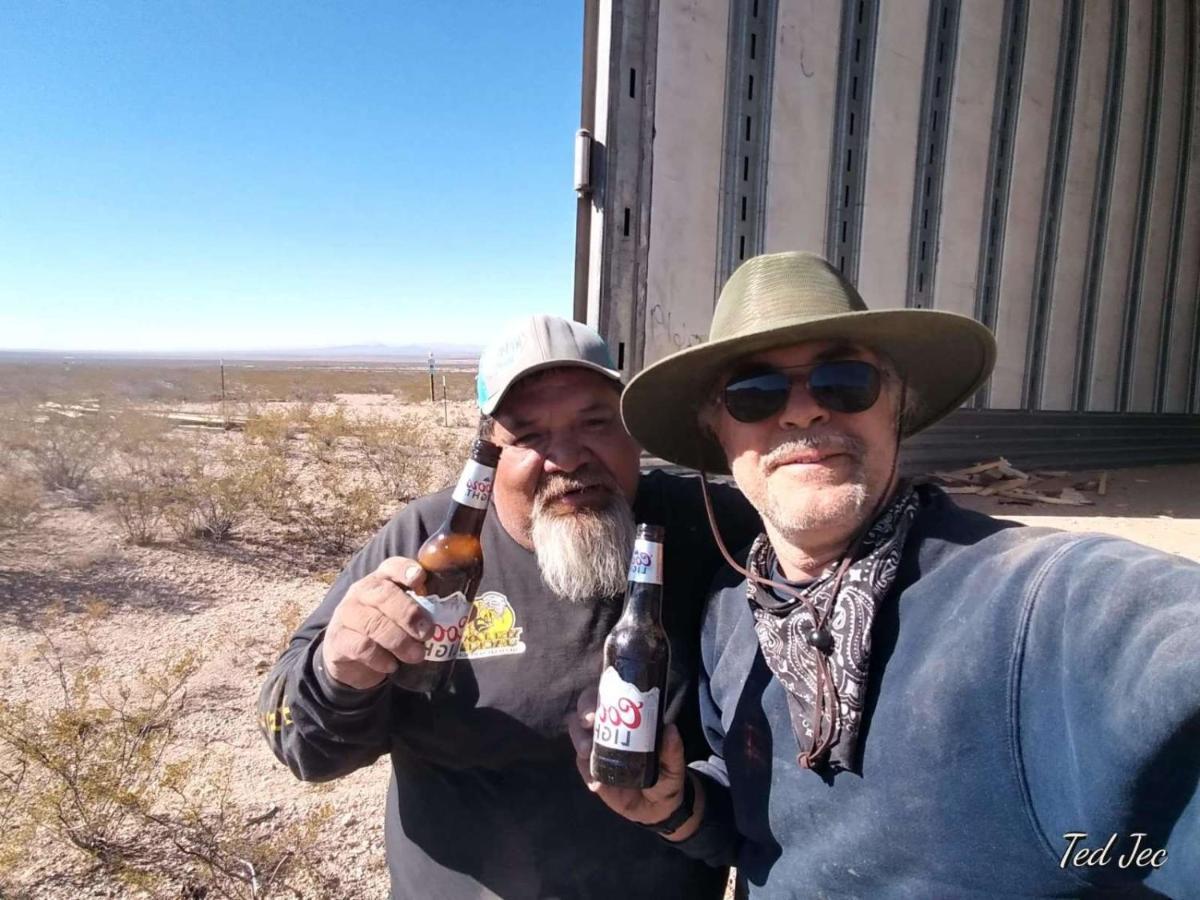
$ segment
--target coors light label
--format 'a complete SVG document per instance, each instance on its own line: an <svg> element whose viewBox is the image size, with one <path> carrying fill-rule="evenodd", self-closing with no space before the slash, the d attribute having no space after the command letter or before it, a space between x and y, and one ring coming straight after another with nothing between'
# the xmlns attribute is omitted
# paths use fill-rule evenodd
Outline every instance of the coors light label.
<svg viewBox="0 0 1200 900"><path fill-rule="evenodd" d="M635 542L628 577L628 581L661 585L663 581L662 576L662 543L639 538Z"/></svg>
<svg viewBox="0 0 1200 900"><path fill-rule="evenodd" d="M660 694L657 685L644 694L634 685L624 681L614 667L608 666L600 679L598 704L595 716L593 739L596 744L612 749L636 752L652 752L655 746Z"/></svg>
<svg viewBox="0 0 1200 900"><path fill-rule="evenodd" d="M490 500L495 470L474 460L469 460L464 468L453 494L453 499L459 503L478 509L486 509Z"/></svg>
<svg viewBox="0 0 1200 900"><path fill-rule="evenodd" d="M456 658L472 611L472 605L460 590L446 597L410 595L415 601L429 612L433 620L433 631L430 637L425 643L425 659L437 662L447 662Z"/></svg>

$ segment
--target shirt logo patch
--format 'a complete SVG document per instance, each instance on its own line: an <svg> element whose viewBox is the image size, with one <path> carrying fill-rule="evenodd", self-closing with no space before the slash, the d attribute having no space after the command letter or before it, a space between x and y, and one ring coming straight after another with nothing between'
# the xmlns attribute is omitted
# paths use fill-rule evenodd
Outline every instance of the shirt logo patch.
<svg viewBox="0 0 1200 900"><path fill-rule="evenodd" d="M498 592L490 591L478 596L474 602L475 616L468 625L459 652L460 657L475 659L524 653L527 647L521 639L523 629L517 625L515 611L506 596Z"/></svg>

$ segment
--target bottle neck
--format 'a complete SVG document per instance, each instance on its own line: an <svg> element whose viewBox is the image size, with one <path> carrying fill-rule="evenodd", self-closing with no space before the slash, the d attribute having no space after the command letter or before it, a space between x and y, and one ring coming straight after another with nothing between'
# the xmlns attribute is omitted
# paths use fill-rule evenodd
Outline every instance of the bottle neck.
<svg viewBox="0 0 1200 900"><path fill-rule="evenodd" d="M629 581L627 587L626 600L622 618L628 620L650 622L661 625L662 613L662 586L658 584L636 581Z"/></svg>
<svg viewBox="0 0 1200 900"><path fill-rule="evenodd" d="M481 509L452 500L442 529L455 534L471 534L478 537L481 533L487 513L487 508Z"/></svg>
<svg viewBox="0 0 1200 900"><path fill-rule="evenodd" d="M444 527L453 533L480 535L490 501L495 472L495 468L470 457L467 462L453 491L450 505Z"/></svg>

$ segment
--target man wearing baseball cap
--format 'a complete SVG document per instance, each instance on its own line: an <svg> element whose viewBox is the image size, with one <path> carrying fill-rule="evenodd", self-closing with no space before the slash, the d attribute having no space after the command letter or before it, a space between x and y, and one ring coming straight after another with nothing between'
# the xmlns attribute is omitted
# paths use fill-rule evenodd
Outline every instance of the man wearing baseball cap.
<svg viewBox="0 0 1200 900"><path fill-rule="evenodd" d="M650 451L684 466L731 475L763 516L765 531L717 578L704 621L701 708L713 755L689 768L666 746L662 780L644 793L593 786L612 807L636 822L675 821L668 839L692 857L735 866L750 898L828 897L1200 896L1200 565L1117 538L1021 527L959 508L939 489L897 478L899 442L951 412L987 380L996 354L991 333L970 318L931 310L871 310L834 267L810 253L778 253L752 258L734 273L720 295L708 343L670 356L637 375L623 395L624 422Z"/></svg>
<svg viewBox="0 0 1200 900"><path fill-rule="evenodd" d="M261 692L260 714L279 728L264 730L274 753L303 780L336 778L390 753L393 773L386 814L386 848L393 895L398 898L556 898L671 896L719 899L724 890L724 871L681 855L651 831L612 815L578 780L566 720L600 676L603 640L619 618L636 522L665 526L664 622L673 646L665 718L677 722L689 760L706 756L694 687L701 606L705 589L721 563L693 478L639 471L640 449L624 429L618 408L622 381L603 340L590 327L541 314L516 322L481 353L477 382L481 435L502 446L492 491L494 505L482 532L485 570L449 691L430 695L404 691L383 673L423 659L428 616L406 591L421 589L425 574L413 560L424 538L442 523L451 498L448 490L412 501L355 556L284 651ZM715 497L726 539L740 545L762 527L739 493L725 487Z"/></svg>

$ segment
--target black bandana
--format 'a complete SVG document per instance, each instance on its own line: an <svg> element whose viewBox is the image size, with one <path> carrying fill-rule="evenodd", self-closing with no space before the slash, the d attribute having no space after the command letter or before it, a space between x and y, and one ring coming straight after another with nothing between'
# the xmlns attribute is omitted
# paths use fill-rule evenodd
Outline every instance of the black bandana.
<svg viewBox="0 0 1200 900"><path fill-rule="evenodd" d="M894 582L907 534L919 508L917 493L904 484L864 536L837 587L840 566L798 589L797 595L784 598L748 579L748 595L755 618L756 632L768 666L787 690L793 730L802 750L800 763L809 767L824 760L810 758L808 749L819 744L813 724L821 707L819 732L833 738L828 744L828 763L831 769L857 771L857 741L862 719L871 644L871 628L876 610ZM748 559L748 571L761 578L778 580L776 556L765 534L755 540ZM836 690L836 711L820 698L834 696L827 692L830 682Z"/></svg>

